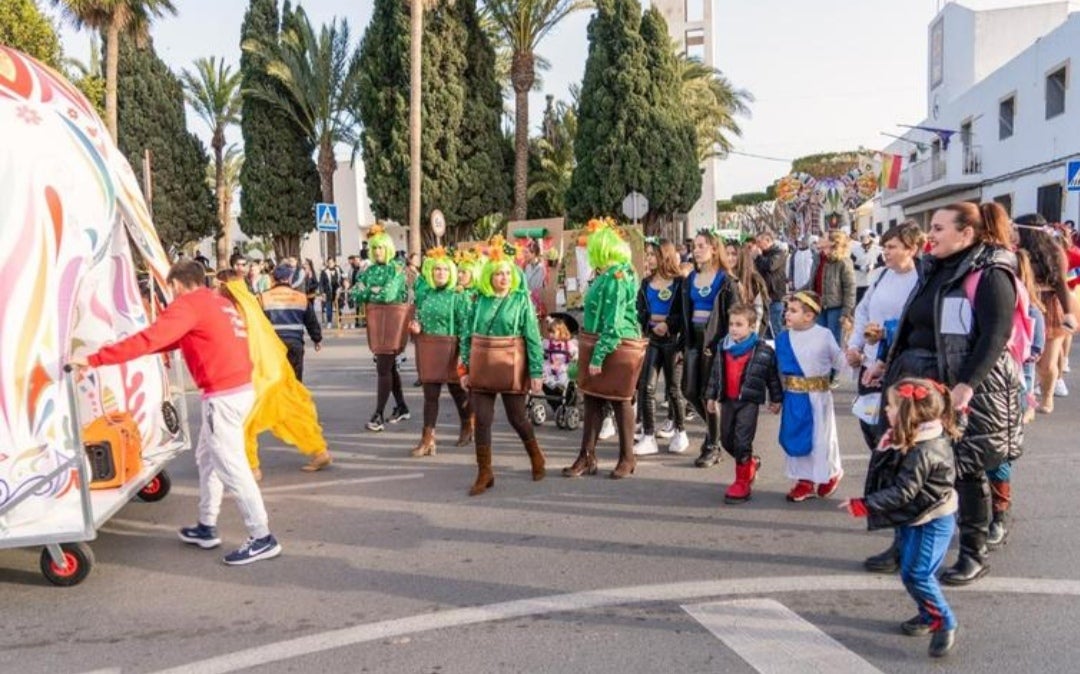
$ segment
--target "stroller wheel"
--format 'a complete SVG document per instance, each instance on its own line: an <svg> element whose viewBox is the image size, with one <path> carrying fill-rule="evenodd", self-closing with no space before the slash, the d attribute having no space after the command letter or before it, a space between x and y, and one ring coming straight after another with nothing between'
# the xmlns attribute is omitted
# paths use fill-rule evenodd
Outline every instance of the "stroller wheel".
<svg viewBox="0 0 1080 674"><path fill-rule="evenodd" d="M575 407L566 408L565 421L564 421L566 430L576 430L580 427L581 417L579 410Z"/></svg>
<svg viewBox="0 0 1080 674"><path fill-rule="evenodd" d="M542 425L547 419L547 411L542 401L541 402L537 402L531 405L529 409L529 416L532 423L536 426Z"/></svg>
<svg viewBox="0 0 1080 674"><path fill-rule="evenodd" d="M566 429L566 414L567 408L560 405L555 414L555 421L557 428L562 429Z"/></svg>

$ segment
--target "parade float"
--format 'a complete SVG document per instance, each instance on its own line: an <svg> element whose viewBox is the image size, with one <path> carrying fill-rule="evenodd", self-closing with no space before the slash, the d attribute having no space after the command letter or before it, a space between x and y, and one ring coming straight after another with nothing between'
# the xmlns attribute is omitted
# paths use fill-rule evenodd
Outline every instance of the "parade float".
<svg viewBox="0 0 1080 674"><path fill-rule="evenodd" d="M0 208L0 453L0 548L42 546L41 571L55 585L74 585L86 577L94 558L85 541L95 538L97 529L132 498L154 501L168 493L169 483L163 465L189 445L179 358L145 357L123 365L75 373L66 372L65 364L72 355L83 355L147 327L169 265L133 172L87 99L59 74L22 53L0 46ZM118 456L84 447L84 435L103 420L124 419L136 448L123 467ZM144 270L142 293L137 265Z"/></svg>
<svg viewBox="0 0 1080 674"><path fill-rule="evenodd" d="M879 188L880 167L869 157L855 162L855 166L835 176L815 177L805 172L794 172L779 179L775 186L776 201L788 212L789 236L800 238L811 233L852 226L853 222L852 211L874 197Z"/></svg>

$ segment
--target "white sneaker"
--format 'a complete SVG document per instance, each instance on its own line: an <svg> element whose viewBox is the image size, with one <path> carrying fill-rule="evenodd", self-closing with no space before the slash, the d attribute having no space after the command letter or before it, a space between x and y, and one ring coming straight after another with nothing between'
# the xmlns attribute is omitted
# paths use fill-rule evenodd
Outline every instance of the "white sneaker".
<svg viewBox="0 0 1080 674"><path fill-rule="evenodd" d="M644 438L643 423L637 423L635 427L634 439L636 443Z"/></svg>
<svg viewBox="0 0 1080 674"><path fill-rule="evenodd" d="M1067 361L1063 366L1062 371L1062 373L1071 373L1071 369L1070 365Z"/></svg>
<svg viewBox="0 0 1080 674"><path fill-rule="evenodd" d="M644 435L641 440L634 445L633 452L635 456L643 456L655 454L659 453L659 449L654 436L650 435Z"/></svg>
<svg viewBox="0 0 1080 674"><path fill-rule="evenodd" d="M675 433L674 420L668 419L662 427L656 433L656 437L663 439L670 439Z"/></svg>
<svg viewBox="0 0 1080 674"><path fill-rule="evenodd" d="M688 437L685 431L680 431L672 437L668 447L668 453L680 454L686 451L690 445Z"/></svg>
<svg viewBox="0 0 1080 674"><path fill-rule="evenodd" d="M1054 391L1054 397L1067 397L1069 393L1068 389L1063 379L1058 379L1055 384Z"/></svg>
<svg viewBox="0 0 1080 674"><path fill-rule="evenodd" d="M598 437L599 440L605 440L613 437L616 435L616 431L614 423L611 417L605 417L602 424Z"/></svg>

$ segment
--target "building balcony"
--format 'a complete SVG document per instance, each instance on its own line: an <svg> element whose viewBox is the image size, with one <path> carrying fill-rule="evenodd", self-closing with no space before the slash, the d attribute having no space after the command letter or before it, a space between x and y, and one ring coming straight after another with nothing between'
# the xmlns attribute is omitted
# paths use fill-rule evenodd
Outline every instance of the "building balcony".
<svg viewBox="0 0 1080 674"><path fill-rule="evenodd" d="M882 203L886 206L898 205L905 206L970 188L982 183L982 156L981 147L956 143L949 149L907 166L902 169L897 189L884 189L882 195Z"/></svg>

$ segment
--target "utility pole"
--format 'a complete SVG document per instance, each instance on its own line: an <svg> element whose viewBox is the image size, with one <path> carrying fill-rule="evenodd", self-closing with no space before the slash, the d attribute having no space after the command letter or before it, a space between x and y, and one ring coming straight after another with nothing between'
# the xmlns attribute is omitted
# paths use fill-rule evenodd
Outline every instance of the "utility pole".
<svg viewBox="0 0 1080 674"><path fill-rule="evenodd" d="M410 186L409 219L409 252L418 254L421 249L421 138L422 134L421 101L422 76L421 71L422 48L423 12L422 0L410 0L411 7L410 74L410 101L409 116L410 138L410 170L409 174Z"/></svg>

